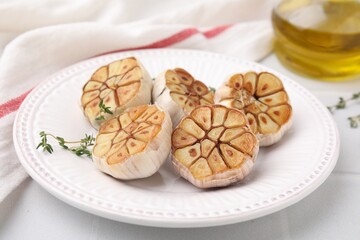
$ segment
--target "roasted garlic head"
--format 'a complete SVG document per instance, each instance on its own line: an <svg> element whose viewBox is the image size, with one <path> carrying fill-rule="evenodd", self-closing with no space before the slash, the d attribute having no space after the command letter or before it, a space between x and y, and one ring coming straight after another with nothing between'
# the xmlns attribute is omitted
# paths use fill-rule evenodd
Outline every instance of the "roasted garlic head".
<svg viewBox="0 0 360 240"><path fill-rule="evenodd" d="M244 111L253 132L256 134L260 141L260 146L267 146L279 141L285 132L291 127L292 121L292 109L288 95L280 79L271 73L265 72L258 73L252 72L247 72L243 74L233 74L216 92L216 97L219 103L225 106L238 109Z"/></svg>
<svg viewBox="0 0 360 240"><path fill-rule="evenodd" d="M114 115L116 115L122 112L127 108L144 104L149 104L151 101L151 96L152 82L151 77L139 61L135 57L131 57L116 61L97 69L83 88L83 93L81 98L81 102L85 115L88 119L93 127L97 129L101 123L107 119L111 118L111 114L101 111L100 104L101 101Z"/></svg>
<svg viewBox="0 0 360 240"><path fill-rule="evenodd" d="M129 108L119 115L104 122L100 127L93 150L93 160L96 166L102 171L118 179L134 179L147 177L155 173L165 161L170 153L172 125L169 115L164 111L155 105L142 105L135 107Z"/></svg>
<svg viewBox="0 0 360 240"><path fill-rule="evenodd" d="M172 134L172 161L175 168L182 176L196 186L201 188L222 187L238 181L242 179L249 174L252 168L259 149L259 144L257 139L248 126L245 115L240 110L232 109L219 105L212 105L210 106L200 106L191 111L189 115L181 120L180 124L175 129Z"/></svg>

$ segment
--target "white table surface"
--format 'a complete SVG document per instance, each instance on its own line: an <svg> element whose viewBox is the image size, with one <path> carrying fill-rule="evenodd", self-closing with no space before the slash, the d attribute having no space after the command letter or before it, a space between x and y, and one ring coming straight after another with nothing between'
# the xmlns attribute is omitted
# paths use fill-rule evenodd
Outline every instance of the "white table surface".
<svg viewBox="0 0 360 240"><path fill-rule="evenodd" d="M336 167L325 183L303 200L285 209L267 216L254 220L226 226L191 229L172 229L145 227L121 223L95 216L72 207L54 197L39 186L36 182L29 178L9 196L4 201L0 206L0 239L20 240L25 239L50 239L54 240L87 239L154 239L158 240L165 239L208 239L253 239L279 240L286 239L325 239L329 240L360 239L360 129L350 129L347 117L360 114L360 102L350 105L347 109L338 111L333 115L340 131L341 145L340 156ZM341 83L330 83L311 80L294 74L283 67L274 55L270 55L262 61L262 63L292 78L308 89L326 105L335 104L340 96L349 96L356 91L360 91L360 79Z"/></svg>

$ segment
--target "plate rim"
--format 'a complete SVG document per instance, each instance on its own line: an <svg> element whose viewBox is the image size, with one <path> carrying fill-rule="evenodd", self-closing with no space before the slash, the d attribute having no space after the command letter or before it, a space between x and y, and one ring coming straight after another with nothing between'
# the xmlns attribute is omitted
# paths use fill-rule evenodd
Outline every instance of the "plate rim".
<svg viewBox="0 0 360 240"><path fill-rule="evenodd" d="M202 227L217 226L231 224L249 220L264 216L275 212L294 204L307 196L316 189L328 178L335 166L338 159L340 148L340 142L338 129L330 113L325 112L328 122L327 122L329 129L333 131L333 138L335 142L332 152L328 157L328 165L322 172L307 185L289 197L284 197L274 203L246 212L241 212L220 216L201 216L190 218L181 218L174 216L164 216L144 215L128 214L119 214L123 212L112 212L105 208L100 208L88 202L85 202L66 194L59 189L54 187L43 179L28 162L26 155L23 154L23 150L20 146L20 139L18 139L20 119L24 117L24 110L34 96L38 93L45 83L49 84L50 80L54 81L55 77L67 72L71 72L74 68L108 57L122 55L154 52L161 52L171 54L190 54L219 57L231 59L239 64L248 64L262 68L274 73L301 90L317 104L320 109L324 112L325 108L321 103L312 93L296 82L273 69L254 62L223 54L197 50L183 49L148 49L144 50L134 50L108 54L84 60L62 69L46 78L31 91L22 103L16 114L13 127L13 141L17 155L21 163L32 178L46 190L54 196L70 205L87 212L106 218L118 221L139 225L159 227L174 227L178 228L189 227Z"/></svg>

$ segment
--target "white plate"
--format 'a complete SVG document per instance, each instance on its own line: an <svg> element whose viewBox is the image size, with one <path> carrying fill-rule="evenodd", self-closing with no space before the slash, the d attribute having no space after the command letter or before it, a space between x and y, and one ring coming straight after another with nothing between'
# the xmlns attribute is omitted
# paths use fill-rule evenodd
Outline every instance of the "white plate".
<svg viewBox="0 0 360 240"><path fill-rule="evenodd" d="M14 125L14 143L19 159L31 177L52 194L71 205L88 212L119 221L142 225L162 227L197 227L221 225L249 220L275 212L297 202L309 194L324 182L336 164L339 152L339 142L338 131L328 111L312 94L295 82L272 70L255 63L242 61L233 57L200 51L163 49L165 50L144 50L111 54L84 61L63 70L48 79L33 90L20 107ZM80 104L80 98L83 85L95 69L110 62L128 56L137 56L153 76L168 68L183 67L210 86L217 87L230 74L249 70L274 72L282 79L291 99L294 111L294 123L292 128L279 143L271 147L261 148L253 171L243 182L227 188L212 190L199 190L178 176L173 170L169 159L159 172L147 179L131 181L122 181L116 180L98 171L89 159L77 157L53 144L55 152L51 155L35 149L40 139L39 132L43 130L70 139L80 139L87 133L95 133L83 115Z"/></svg>

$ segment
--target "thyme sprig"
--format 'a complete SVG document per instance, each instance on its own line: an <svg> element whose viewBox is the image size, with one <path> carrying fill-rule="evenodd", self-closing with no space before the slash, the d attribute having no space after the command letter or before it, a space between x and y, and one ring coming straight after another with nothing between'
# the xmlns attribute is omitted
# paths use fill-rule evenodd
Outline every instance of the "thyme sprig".
<svg viewBox="0 0 360 240"><path fill-rule="evenodd" d="M100 116L99 116L96 118L94 119L98 121L103 120L105 120L105 118L104 114L107 113L112 115L113 113L110 109L110 107L105 106L105 103L104 105L103 101L102 99L99 103L99 105L98 105L100 109Z"/></svg>
<svg viewBox="0 0 360 240"><path fill-rule="evenodd" d="M347 107L347 103L355 100L360 99L360 92L355 92L357 93L353 93L353 95L349 98L346 99L342 97L339 97L339 99L338 103L332 106L329 106L327 107L330 112L333 113L337 110L339 109L343 109ZM347 117L350 122L350 127L352 128L356 128L359 126L360 122L360 115L355 116Z"/></svg>
<svg viewBox="0 0 360 240"><path fill-rule="evenodd" d="M332 106L329 106L327 107L331 113L333 113L338 109L342 109L346 108L348 102L355 100L360 99L360 92L356 92L358 93L353 93L353 95L349 98L346 99L342 97L339 97L339 99L338 103Z"/></svg>
<svg viewBox="0 0 360 240"><path fill-rule="evenodd" d="M348 117L348 119L350 122L350 127L353 128L357 128L359 126L360 122L360 113L359 115L350 117Z"/></svg>
<svg viewBox="0 0 360 240"><path fill-rule="evenodd" d="M46 133L45 131L41 131L39 134L41 138L41 142L37 145L36 149L40 148L40 147L45 151L50 153L50 154L54 152L52 145L48 143L48 137L52 137L53 139L57 140L59 145L66 150L67 150L73 153L78 156L81 156L86 155L86 156L91 158L92 155L90 150L87 148L94 145L95 139L92 135L85 134L85 137L78 141L68 141L61 137L57 136L54 135L50 133ZM74 146L69 146L69 144L71 145L78 144Z"/></svg>

